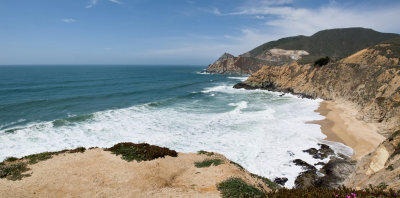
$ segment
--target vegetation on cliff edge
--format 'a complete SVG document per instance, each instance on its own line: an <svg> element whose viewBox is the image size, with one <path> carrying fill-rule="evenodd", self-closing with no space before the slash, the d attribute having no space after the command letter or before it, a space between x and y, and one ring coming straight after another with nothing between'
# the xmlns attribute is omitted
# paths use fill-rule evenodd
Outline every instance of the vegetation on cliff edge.
<svg viewBox="0 0 400 198"><path fill-rule="evenodd" d="M43 161L52 158L53 155L56 155L64 153L72 153L83 152L87 149L83 147L78 147L78 148L70 150L64 150L56 152L46 152L35 154L29 155L21 158L11 157L6 158L4 161L0 163L0 178L4 178L15 181L16 180L20 180L24 177L27 177L31 175L29 174L23 174L24 172L29 171L28 164L35 164L41 161Z"/></svg>
<svg viewBox="0 0 400 198"><path fill-rule="evenodd" d="M212 165L217 166L224 163L223 162L221 159L206 159L200 162L195 162L195 167L199 168L210 167Z"/></svg>
<svg viewBox="0 0 400 198"><path fill-rule="evenodd" d="M177 152L164 147L154 146L156 145L150 145L146 143L136 144L128 142L124 142L126 143L119 143L110 148L106 149L103 150L107 151L111 151L113 154L118 155L122 155L122 159L129 161L135 160L139 162L142 161L147 161L152 160L158 158L162 158L166 156L177 157Z"/></svg>

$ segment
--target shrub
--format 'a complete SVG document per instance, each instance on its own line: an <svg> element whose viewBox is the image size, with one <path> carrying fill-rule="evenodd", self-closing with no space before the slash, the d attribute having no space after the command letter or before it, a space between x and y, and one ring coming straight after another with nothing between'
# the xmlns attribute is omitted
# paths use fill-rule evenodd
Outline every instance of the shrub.
<svg viewBox="0 0 400 198"><path fill-rule="evenodd" d="M230 178L226 180L218 184L217 183L217 188L221 193L222 197L227 198L241 198L260 197L265 197L265 194L261 191L255 187L248 184L241 179L239 178Z"/></svg>
<svg viewBox="0 0 400 198"><path fill-rule="evenodd" d="M7 178L7 179L15 181L16 180L21 180L23 177L30 176L29 174L21 174L24 172L29 170L29 168L27 168L27 165L28 164L24 163L5 164L4 163L0 165L0 178Z"/></svg>
<svg viewBox="0 0 400 198"><path fill-rule="evenodd" d="M23 157L23 159L27 159L29 164L35 164L39 162L40 161L42 161L52 158L52 155L57 154L54 152L42 152L44 153L34 154Z"/></svg>
<svg viewBox="0 0 400 198"><path fill-rule="evenodd" d="M394 169L392 165L389 165L386 169L386 170L393 171Z"/></svg>
<svg viewBox="0 0 400 198"><path fill-rule="evenodd" d="M56 152L46 152L35 154L29 155L22 158L10 157L6 158L3 162L0 163L0 178L6 178L10 180L20 180L24 177L30 176L30 174L21 174L31 169L27 168L28 164L35 164L41 161L43 161L52 158L53 155L57 155L59 154L68 152L69 153L84 152L86 149L83 147L79 147L77 148L73 150L64 150Z"/></svg>
<svg viewBox="0 0 400 198"><path fill-rule="evenodd" d="M201 150L197 152L199 153L197 154L203 154L209 156L211 156L215 154L213 152L209 152L202 150Z"/></svg>
<svg viewBox="0 0 400 198"><path fill-rule="evenodd" d="M86 151L86 148L84 147L79 147L75 149L69 151L69 153L82 153Z"/></svg>
<svg viewBox="0 0 400 198"><path fill-rule="evenodd" d="M279 185L274 182L273 182L269 179L265 177L260 176L255 174L251 174L251 176L255 177L261 180L271 189L279 189L280 187Z"/></svg>
<svg viewBox="0 0 400 198"><path fill-rule="evenodd" d="M236 166L241 170L245 170L244 167L243 167L239 164L233 161L230 161L230 163Z"/></svg>
<svg viewBox="0 0 400 198"><path fill-rule="evenodd" d="M327 65L330 61L331 60L327 55L326 57L320 58L314 62L314 66L320 66Z"/></svg>
<svg viewBox="0 0 400 198"><path fill-rule="evenodd" d="M87 149L83 147L78 147L78 148L70 150L65 150L54 152L46 152L35 154L29 155L22 158L20 159L27 159L29 164L35 164L39 162L39 161L43 161L49 159L53 157L53 155L56 155L64 153L75 153L80 152L82 153Z"/></svg>
<svg viewBox="0 0 400 198"><path fill-rule="evenodd" d="M8 157L4 160L7 162L13 162L18 160L18 158L14 157Z"/></svg>
<svg viewBox="0 0 400 198"><path fill-rule="evenodd" d="M212 165L217 166L224 163L223 162L221 159L206 159L201 162L195 162L195 167L199 168L210 167Z"/></svg>
<svg viewBox="0 0 400 198"><path fill-rule="evenodd" d="M161 147L147 144L147 143L136 144L128 142L124 142L126 143L119 143L110 148L104 150L109 151L110 151L114 154L118 155L122 155L122 159L129 161L135 160L139 162L142 161L147 161L162 157L168 156L177 157L177 152L164 147Z"/></svg>
<svg viewBox="0 0 400 198"><path fill-rule="evenodd" d="M390 140L388 141L393 141L396 136L400 135L400 130L398 130L392 134L391 135L388 139Z"/></svg>

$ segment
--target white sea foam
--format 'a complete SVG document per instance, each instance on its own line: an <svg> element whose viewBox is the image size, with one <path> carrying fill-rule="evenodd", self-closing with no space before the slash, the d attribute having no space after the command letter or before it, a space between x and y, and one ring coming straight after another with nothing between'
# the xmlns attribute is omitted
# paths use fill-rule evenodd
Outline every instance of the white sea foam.
<svg viewBox="0 0 400 198"><path fill-rule="evenodd" d="M196 72L196 74L205 75L210 75L212 74L204 71L200 71L202 72Z"/></svg>
<svg viewBox="0 0 400 198"><path fill-rule="evenodd" d="M243 81L247 80L248 76L243 77L243 76L239 77L228 77L229 79L233 79Z"/></svg>
<svg viewBox="0 0 400 198"><path fill-rule="evenodd" d="M7 123L0 125L0 129L4 127L10 126L13 125L26 121L25 119L20 119L18 120L13 122Z"/></svg>
<svg viewBox="0 0 400 198"><path fill-rule="evenodd" d="M199 108L199 112L186 110L192 107L192 103L184 103L162 108L150 105L139 105L128 108L98 112L92 118L82 122L56 127L51 122L33 123L11 134L0 130L0 161L9 156L19 157L38 152L53 151L81 146L89 147L94 146L109 147L118 142L144 142L168 147L181 152L195 152L199 150L207 150L222 153L230 159L240 164L251 172L265 176L269 178L282 177L288 177L287 187L292 187L296 176L302 171L300 167L293 165L292 160L299 158L311 164L319 161L301 151L313 147L317 148L319 143L325 138L318 125L304 123L307 121L324 119L318 113L313 112L319 105L319 100L302 99L288 94L282 97L277 97L278 93L260 90L251 90L233 89L231 85L222 85L224 84L204 89L202 93L214 95L213 100L220 100L220 94L228 95L225 105L228 110L222 112ZM349 150L344 145L332 144L336 150Z"/></svg>

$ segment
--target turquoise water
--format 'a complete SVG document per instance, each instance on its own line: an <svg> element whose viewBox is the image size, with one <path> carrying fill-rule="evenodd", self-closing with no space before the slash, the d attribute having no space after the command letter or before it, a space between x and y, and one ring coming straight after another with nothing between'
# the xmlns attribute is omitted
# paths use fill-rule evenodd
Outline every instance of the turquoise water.
<svg viewBox="0 0 400 198"><path fill-rule="evenodd" d="M119 142L145 142L175 149L180 152L195 152L199 150L206 150L218 152L239 163L251 172L272 178L277 177L289 177L288 187L292 186L296 175L300 172L302 168L293 165L292 159L300 158L310 163L319 162L301 151L316 146L325 137L321 132L319 126L304 123L311 120L324 119L315 110L319 104L319 100L302 99L291 95L280 97L280 93L257 90L232 89L234 84L247 79L243 76L213 75L201 73L206 67L164 66L111 66L0 66L0 161L9 156L19 157L33 153L74 148L80 146L89 147L93 146L108 147ZM336 149L345 149L342 145L336 145Z"/></svg>
<svg viewBox="0 0 400 198"><path fill-rule="evenodd" d="M198 91L205 87L211 82L220 82L226 80L225 76L209 75L197 75L196 71L202 71L201 67L131 66L18 66L6 67L2 66L0 70L0 130L22 125L33 122L48 121L56 119L65 119L72 116L80 116L69 121L79 121L83 119L90 118L90 114L102 110L123 108L138 104L143 104L155 101L160 102L166 102L170 100L184 100L185 98L202 97L191 92Z"/></svg>

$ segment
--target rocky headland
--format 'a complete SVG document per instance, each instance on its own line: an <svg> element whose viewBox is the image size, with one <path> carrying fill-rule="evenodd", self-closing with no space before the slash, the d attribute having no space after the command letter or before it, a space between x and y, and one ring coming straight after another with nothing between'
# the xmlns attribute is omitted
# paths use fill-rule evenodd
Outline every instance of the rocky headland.
<svg viewBox="0 0 400 198"><path fill-rule="evenodd" d="M236 57L230 54L225 53L215 62L209 65L207 69L207 73L230 74L251 74L259 70L263 65L276 66L280 66L291 63L298 62L302 64L312 63L320 57L328 56L332 59L337 60L348 56L358 51L386 40L394 38L399 35L390 33L383 33L375 31L371 29L359 28L345 28L343 29L337 29L325 30L318 32L311 36L301 36L288 37L266 43L259 46L250 51Z"/></svg>
<svg viewBox="0 0 400 198"><path fill-rule="evenodd" d="M379 141L379 137L374 140L375 146L365 150L363 154L358 156L359 161L353 171L348 171L348 177L342 184L356 188L364 188L370 185L376 186L383 185L399 189L400 181L398 176L400 172L399 156L400 144L400 83L400 36L364 49L337 61L332 61L325 65L305 64L294 62L279 66L264 65L259 71L254 73L245 81L234 86L235 88L256 89L263 89L288 93L298 94L304 97L319 98L342 105L345 112L350 115L353 111L352 117L369 125L377 126L367 130L363 128L353 129L357 134L353 136L352 142L357 142L365 136L369 139L371 131L386 138Z"/></svg>

